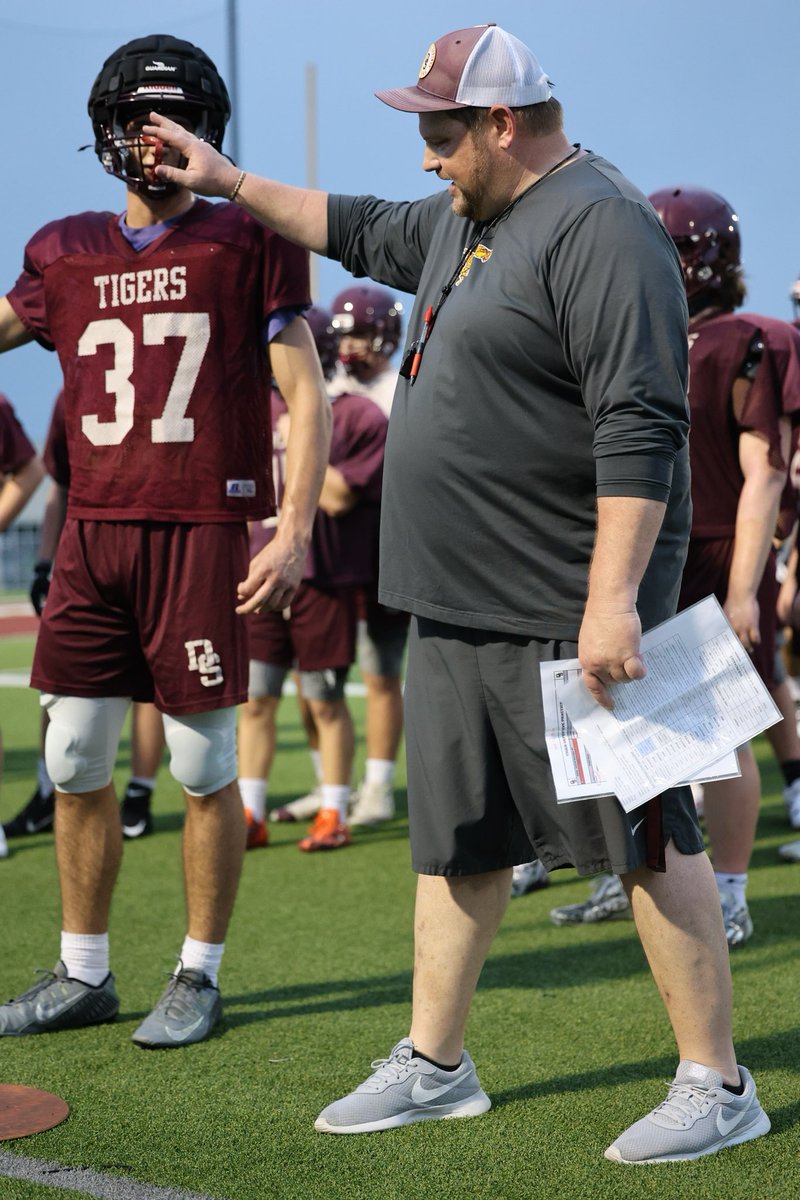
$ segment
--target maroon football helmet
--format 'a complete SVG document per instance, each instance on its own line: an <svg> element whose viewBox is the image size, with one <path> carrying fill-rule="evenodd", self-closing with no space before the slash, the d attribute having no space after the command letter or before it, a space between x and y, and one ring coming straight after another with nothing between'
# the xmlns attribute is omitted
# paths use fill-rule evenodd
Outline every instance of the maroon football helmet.
<svg viewBox="0 0 800 1200"><path fill-rule="evenodd" d="M227 89L212 60L200 49L189 42L167 35L153 35L128 42L114 52L104 63L91 89L88 108L95 136L95 152L107 172L123 180L142 194L158 198L174 193L176 187L152 176L144 179L140 164L143 145L141 134L127 130L129 123L153 111L184 116L197 136L220 149L231 110Z"/></svg>
<svg viewBox="0 0 800 1200"><path fill-rule="evenodd" d="M741 264L741 247L737 215L728 202L718 194L709 190L689 185L681 185L659 190L651 195L649 199L676 245L681 261L687 296L690 299L703 293L719 291L732 274L736 273Z"/></svg>
<svg viewBox="0 0 800 1200"><path fill-rule="evenodd" d="M311 306L304 314L313 335L325 379L329 380L335 372L337 360L339 337L333 326L331 314L319 307Z"/></svg>
<svg viewBox="0 0 800 1200"><path fill-rule="evenodd" d="M401 315L403 306L388 289L372 284L351 286L337 295L332 304L333 316L333 327L339 336L346 334L370 339L370 350L374 353L379 353L388 358L393 354L400 342L402 331ZM340 360L348 366L343 356Z"/></svg>

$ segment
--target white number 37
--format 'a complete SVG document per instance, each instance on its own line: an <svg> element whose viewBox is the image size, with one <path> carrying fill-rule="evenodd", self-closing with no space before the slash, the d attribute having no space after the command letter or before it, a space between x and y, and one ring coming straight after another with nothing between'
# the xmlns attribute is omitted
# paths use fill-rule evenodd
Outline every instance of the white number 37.
<svg viewBox="0 0 800 1200"><path fill-rule="evenodd" d="M193 442L194 438L194 420L185 416L210 338L210 319L207 313L181 313L144 314L142 324L144 345L164 345L167 338L183 338L184 344L162 414L151 421L151 439L153 443ZM97 414L83 415L81 425L82 431L92 444L99 446L119 445L131 430L134 422L135 390L131 380L134 364L134 333L119 317L92 321L86 328L78 343L78 356L93 356L101 345L114 346L114 365L105 372L106 391L115 397L114 419L102 421Z"/></svg>

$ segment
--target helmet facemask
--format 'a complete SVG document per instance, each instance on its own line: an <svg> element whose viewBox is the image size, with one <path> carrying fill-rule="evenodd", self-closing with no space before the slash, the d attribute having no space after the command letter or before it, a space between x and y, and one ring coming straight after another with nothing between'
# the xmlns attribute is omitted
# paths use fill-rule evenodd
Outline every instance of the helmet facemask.
<svg viewBox="0 0 800 1200"><path fill-rule="evenodd" d="M209 114L204 110L193 105L174 103L143 104L139 101L118 104L111 112L111 122L101 124L101 147L100 161L107 172L123 181L141 195L154 199L163 199L178 192L178 185L159 179L154 170L163 160L163 144L143 135L141 128L152 111L160 112L184 125L201 140L208 140ZM186 160L181 157L176 165L184 168Z"/></svg>

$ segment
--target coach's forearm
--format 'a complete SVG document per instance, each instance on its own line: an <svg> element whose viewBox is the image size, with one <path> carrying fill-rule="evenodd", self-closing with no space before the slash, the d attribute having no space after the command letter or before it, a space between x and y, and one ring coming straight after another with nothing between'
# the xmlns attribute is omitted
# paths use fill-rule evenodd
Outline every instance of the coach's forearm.
<svg viewBox="0 0 800 1200"><path fill-rule="evenodd" d="M236 202L258 220L290 241L316 253L325 254L327 250L328 236L327 193L287 185L260 177L247 174L236 196Z"/></svg>

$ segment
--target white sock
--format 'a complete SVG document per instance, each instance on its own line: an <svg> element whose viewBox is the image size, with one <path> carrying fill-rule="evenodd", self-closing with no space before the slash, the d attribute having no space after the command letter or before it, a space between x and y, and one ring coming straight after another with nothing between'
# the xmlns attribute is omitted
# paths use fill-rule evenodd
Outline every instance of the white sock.
<svg viewBox="0 0 800 1200"><path fill-rule="evenodd" d="M365 766L365 783L385 786L391 788L394 780L396 766L395 761L367 758Z"/></svg>
<svg viewBox="0 0 800 1200"><path fill-rule="evenodd" d="M254 778L240 778L238 782L243 804L256 821L263 821L265 817L266 801L268 786L266 779Z"/></svg>
<svg viewBox="0 0 800 1200"><path fill-rule="evenodd" d="M746 903L746 888L748 876L747 873L741 874L735 874L715 871L714 874L717 885L720 890L724 889L729 892L732 893L738 906L744 906Z"/></svg>
<svg viewBox="0 0 800 1200"><path fill-rule="evenodd" d="M54 790L54 785L49 776L44 758L40 757L37 762L37 784L40 794L45 798L51 796Z"/></svg>
<svg viewBox="0 0 800 1200"><path fill-rule="evenodd" d="M77 934L61 931L61 952L60 956L69 976L92 986L100 986L109 974L109 936L107 932L99 935Z"/></svg>
<svg viewBox="0 0 800 1200"><path fill-rule="evenodd" d="M322 784L322 778L321 755L319 750L313 750L312 748L309 752L316 780L318 786Z"/></svg>
<svg viewBox="0 0 800 1200"><path fill-rule="evenodd" d="M130 779L130 783L140 787L146 788L152 792L155 786L155 777L145 777L136 775L132 775Z"/></svg>
<svg viewBox="0 0 800 1200"><path fill-rule="evenodd" d="M209 977L212 983L216 986L218 981L218 975L225 944L211 944L195 940L187 935L184 941L176 973L183 969L199 970Z"/></svg>
<svg viewBox="0 0 800 1200"><path fill-rule="evenodd" d="M322 809L337 809L341 823L346 823L351 789L349 785L341 785L321 784Z"/></svg>

